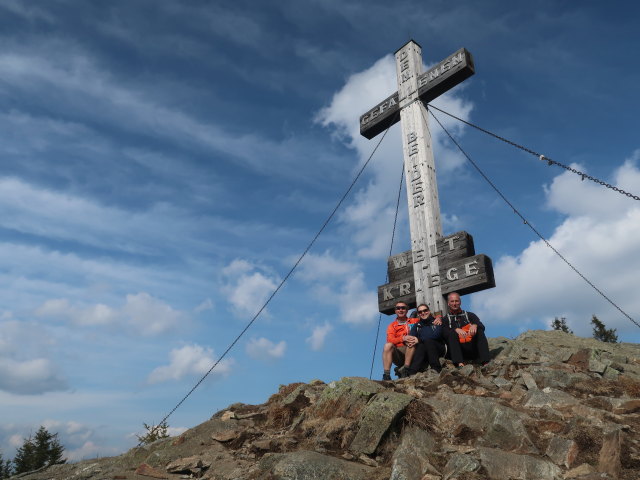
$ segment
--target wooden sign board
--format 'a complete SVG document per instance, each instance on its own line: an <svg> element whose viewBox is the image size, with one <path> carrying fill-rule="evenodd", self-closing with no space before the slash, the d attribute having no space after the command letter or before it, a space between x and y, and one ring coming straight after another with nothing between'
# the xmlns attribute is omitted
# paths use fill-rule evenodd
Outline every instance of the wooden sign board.
<svg viewBox="0 0 640 480"><path fill-rule="evenodd" d="M436 243L435 248L429 252L431 257L437 256L440 262L449 262L457 259L471 256L475 254L473 239L471 235L466 232L461 231L440 239ZM388 257L388 281L393 282L407 278L413 274L414 253L410 250Z"/></svg>
<svg viewBox="0 0 640 480"><path fill-rule="evenodd" d="M421 101L427 103L471 76L475 73L475 69L472 56L466 49L462 48L457 51L418 77L418 95ZM399 109L399 94L397 91L360 117L360 134L369 140L400 120Z"/></svg>
<svg viewBox="0 0 640 480"><path fill-rule="evenodd" d="M495 281L491 259L484 254L475 255L473 237L466 232L462 231L439 239L430 255L438 257L439 273L429 276L429 287L439 285L443 295L455 291L463 295L472 293L495 287ZM416 252L406 251L388 258L389 283L378 287L379 312L392 315L396 302L403 301L411 308L416 307L416 298L413 262Z"/></svg>

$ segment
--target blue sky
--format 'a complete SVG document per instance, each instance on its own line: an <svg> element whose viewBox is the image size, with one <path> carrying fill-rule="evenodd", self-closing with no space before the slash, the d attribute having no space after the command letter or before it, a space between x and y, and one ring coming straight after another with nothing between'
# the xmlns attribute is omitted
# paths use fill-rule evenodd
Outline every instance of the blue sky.
<svg viewBox="0 0 640 480"><path fill-rule="evenodd" d="M305 249L378 141L358 136L358 117L396 90L393 53L412 37L421 45L427 66L465 46L474 56L477 74L433 103L439 107L633 193L640 194L640 144L636 117L640 107L636 3L615 9L601 2L283 1L156 2L8 1L0 3L0 412L0 448L6 458L41 424L59 433L71 460L119 453L134 445L143 424L161 420L238 335ZM376 287L383 283L402 159L398 126L392 128L349 198L290 280L221 364L169 420L173 434L197 424L232 402L261 403L282 384L319 378L327 382L345 376L368 376L378 320ZM477 251L493 258L497 288L463 298L463 306L481 316L491 336L515 336L526 329L546 328L553 317L564 316L577 334L590 336L589 318L595 313L625 341L639 342L640 331L556 258L489 188L432 122L445 235L463 229L473 234ZM636 281L640 265L640 207L637 202L539 161L439 114L470 155L525 216L572 263L635 319L640 318ZM408 249L409 237L404 193L394 253ZM375 358L374 379L381 375L380 358Z"/></svg>

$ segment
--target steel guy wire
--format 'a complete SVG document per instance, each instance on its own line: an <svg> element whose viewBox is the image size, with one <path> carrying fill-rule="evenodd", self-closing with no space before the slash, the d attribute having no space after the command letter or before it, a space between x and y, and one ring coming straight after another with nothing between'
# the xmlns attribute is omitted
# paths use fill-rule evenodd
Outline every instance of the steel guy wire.
<svg viewBox="0 0 640 480"><path fill-rule="evenodd" d="M581 177L583 181L586 179L590 180L598 184L622 194L632 199L640 201L640 197L624 190L578 170L548 157L485 129L463 119L432 105L428 106L469 126L489 135L501 141L533 155L536 156L540 160L546 162L549 166L556 165Z"/></svg>
<svg viewBox="0 0 640 480"><path fill-rule="evenodd" d="M603 292L597 287L573 265L554 247L550 243L516 208L487 176L471 158L443 125L429 108L429 112L450 139L457 147L466 158L484 179L523 222L527 226L566 264L599 294L634 324L640 328L640 325Z"/></svg>
<svg viewBox="0 0 640 480"><path fill-rule="evenodd" d="M225 357L247 331L289 278L314 244L331 220L349 194L368 165L393 124L393 122L385 131L371 153L358 172L347 189L325 221L298 259L258 311L243 329L211 367L171 410L148 434L153 434L187 399ZM137 446L141 446L143 442L141 441Z"/></svg>
<svg viewBox="0 0 640 480"><path fill-rule="evenodd" d="M398 213L403 181L404 173L404 161L402 163L401 173L395 212L389 255L391 256L393 248L394 241L397 222ZM382 313L379 314L377 329L374 348L372 358L369 380L373 379L372 378L378 341L381 322L381 317ZM389 278L388 275L388 271L387 271L385 283L387 283Z"/></svg>

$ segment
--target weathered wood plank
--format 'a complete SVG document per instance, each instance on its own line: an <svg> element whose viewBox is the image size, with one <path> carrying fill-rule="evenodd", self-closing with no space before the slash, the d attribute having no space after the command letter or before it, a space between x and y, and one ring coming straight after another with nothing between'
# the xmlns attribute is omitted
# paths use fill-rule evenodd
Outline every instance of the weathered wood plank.
<svg viewBox="0 0 640 480"><path fill-rule="evenodd" d="M395 304L400 301L405 302L411 308L415 308L416 304L415 281L412 273L411 275L401 280L389 283L378 287L378 294L379 312L389 315L394 313Z"/></svg>
<svg viewBox="0 0 640 480"><path fill-rule="evenodd" d="M395 92L366 113L360 117L360 130L362 135L369 139L374 137L396 123L400 120L399 111L399 103L398 92Z"/></svg>
<svg viewBox="0 0 640 480"><path fill-rule="evenodd" d="M430 255L432 256L437 255L440 264L448 263L457 259L468 257L475 255L474 243L471 235L464 231L460 231L442 238L436 242L435 248L431 248Z"/></svg>
<svg viewBox="0 0 640 480"><path fill-rule="evenodd" d="M457 259L473 256L475 254L473 238L470 234L464 231L460 231L442 238L436 242L435 247L431 249L430 256L437 256L439 262L447 264ZM388 282L394 282L406 278L413 274L413 267L414 259L412 251L409 250L404 252L388 257Z"/></svg>
<svg viewBox="0 0 640 480"><path fill-rule="evenodd" d="M495 287L495 281L491 259L482 253L471 257L455 260L452 262L441 266L439 277L434 276L430 277L430 284L435 284L439 283L443 295L455 291L462 295L468 294Z"/></svg>
<svg viewBox="0 0 640 480"><path fill-rule="evenodd" d="M466 49L461 48L432 68L418 76L418 96L424 102L429 102L471 76L475 73L475 69L472 56ZM366 113L360 117L360 134L369 140L400 120L398 113L399 107L399 93L395 92Z"/></svg>
<svg viewBox="0 0 640 480"><path fill-rule="evenodd" d="M471 76L475 73L475 69L472 56L465 48L461 48L429 70L420 75L418 79L418 95L423 102L428 103Z"/></svg>

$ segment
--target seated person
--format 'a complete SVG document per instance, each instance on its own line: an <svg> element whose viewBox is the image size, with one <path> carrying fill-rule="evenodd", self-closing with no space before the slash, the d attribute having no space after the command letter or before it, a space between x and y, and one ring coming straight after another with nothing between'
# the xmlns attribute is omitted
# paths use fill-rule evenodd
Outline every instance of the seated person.
<svg viewBox="0 0 640 480"><path fill-rule="evenodd" d="M451 292L447 298L447 302L449 309L449 314L443 317L443 335L447 343L451 359L456 367L461 367L465 365L465 359L478 361L483 365L489 364L490 356L488 342L484 332L485 328L481 321L474 313L465 311L460 308L461 304L460 295L455 292Z"/></svg>
<svg viewBox="0 0 640 480"><path fill-rule="evenodd" d="M391 380L390 369L392 363L401 367L401 369L396 371L400 377L402 372L410 365L414 350L413 345L409 346L405 341L405 337L409 336L411 324L417 323L418 319L407 317L408 307L406 303L400 301L395 305L396 319L390 323L387 329L387 339L383 349L383 380Z"/></svg>
<svg viewBox="0 0 640 480"><path fill-rule="evenodd" d="M442 335L442 321L440 316L434 317L431 313L429 308L426 304L422 304L417 307L417 312L419 316L419 321L412 326L410 334L406 341L408 345L415 345L413 356L409 368L403 371L404 376L408 376L413 375L422 370L426 361L431 368L437 372L441 371L440 357L444 357L447 351L446 343Z"/></svg>

